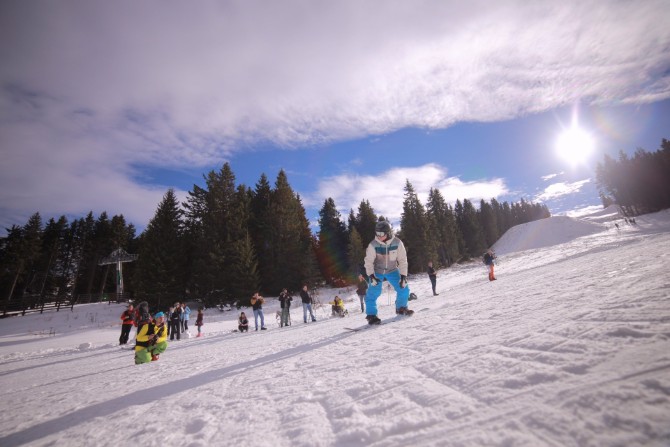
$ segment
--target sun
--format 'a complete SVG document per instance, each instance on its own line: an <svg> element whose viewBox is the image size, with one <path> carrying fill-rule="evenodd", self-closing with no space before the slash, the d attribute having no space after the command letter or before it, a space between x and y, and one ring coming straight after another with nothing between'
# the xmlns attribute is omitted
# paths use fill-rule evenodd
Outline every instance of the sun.
<svg viewBox="0 0 670 447"><path fill-rule="evenodd" d="M585 163L593 152L595 145L593 137L586 131L578 127L574 126L566 130L558 137L556 144L556 151L558 155L566 161L574 165Z"/></svg>

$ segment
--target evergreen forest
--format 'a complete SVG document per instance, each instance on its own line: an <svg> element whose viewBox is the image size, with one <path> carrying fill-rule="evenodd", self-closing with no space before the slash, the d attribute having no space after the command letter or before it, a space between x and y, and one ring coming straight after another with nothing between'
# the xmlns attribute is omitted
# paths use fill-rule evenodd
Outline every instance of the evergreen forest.
<svg viewBox="0 0 670 447"><path fill-rule="evenodd" d="M114 264L100 265L116 248L136 256L136 261L123 264L123 290L127 298L149 301L152 307L165 307L176 300L201 300L205 306L248 306L251 295L258 290L263 295L276 296L283 287L296 294L305 283L311 288L326 285L340 287L355 283L367 244L374 236L375 223L381 218L368 200L364 200L346 216L342 216L333 198L326 199L319 212L317 231L313 232L300 196L292 188L284 171L280 171L273 185L263 173L253 188L237 183L231 165L226 162L218 172L211 171L204 176L204 187L195 185L181 204L171 188L165 193L145 231L138 235L133 224L126 222L123 215L110 217L104 212L96 217L91 213L70 223L65 216L43 222L39 212L31 216L26 224L7 229L7 236L0 240L0 291L5 313L15 303L30 297L37 302L86 302L115 294L119 280ZM449 204L438 189L431 189L425 204L421 202L411 183L405 182L399 235L407 249L410 274L423 273L429 260L439 269L478 257L511 227L551 216L548 207L521 199L516 203L481 200L478 204L466 199ZM606 155L595 171L603 205L618 204L627 216L660 210L670 206L670 142L664 139L659 151L649 154L640 148L631 159L621 153L617 161Z"/></svg>

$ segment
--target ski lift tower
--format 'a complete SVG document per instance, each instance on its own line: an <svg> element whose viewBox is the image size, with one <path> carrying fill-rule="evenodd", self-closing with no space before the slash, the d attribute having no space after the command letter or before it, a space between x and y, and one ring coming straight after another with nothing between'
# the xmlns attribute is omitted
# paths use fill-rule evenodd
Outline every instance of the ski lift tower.
<svg viewBox="0 0 670 447"><path fill-rule="evenodd" d="M116 288L117 302L124 292L123 284L122 267L123 263L134 261L138 259L138 254L129 254L120 247L112 252L109 256L102 259L99 263L100 266L107 265L116 264L117 277L116 280Z"/></svg>

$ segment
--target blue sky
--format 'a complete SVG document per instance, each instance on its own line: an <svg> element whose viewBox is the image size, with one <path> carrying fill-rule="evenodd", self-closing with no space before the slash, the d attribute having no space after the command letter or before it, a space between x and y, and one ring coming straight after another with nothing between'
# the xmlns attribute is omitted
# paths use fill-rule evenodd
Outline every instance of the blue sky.
<svg viewBox="0 0 670 447"><path fill-rule="evenodd" d="M120 214L143 230L167 188L174 187L181 198L207 172L229 161L240 183L253 187L263 172L273 182L279 169L285 169L292 187L300 194L313 222L326 197L332 197L344 216L364 198L379 212L396 221L400 216L405 180L410 180L424 202L429 188L439 188L450 202L457 198L542 201L554 213L577 213L599 204L593 169L604 153L633 152L638 146L653 151L670 135L670 4L665 0L620 2L564 1L447 2L443 1L400 2L348 1L334 2L202 1L197 3L69 1L38 4L11 0L0 3L0 181L0 227L23 223L37 210L45 217L81 217L89 211ZM577 164L556 156L556 139L575 122L593 137L594 152Z"/></svg>

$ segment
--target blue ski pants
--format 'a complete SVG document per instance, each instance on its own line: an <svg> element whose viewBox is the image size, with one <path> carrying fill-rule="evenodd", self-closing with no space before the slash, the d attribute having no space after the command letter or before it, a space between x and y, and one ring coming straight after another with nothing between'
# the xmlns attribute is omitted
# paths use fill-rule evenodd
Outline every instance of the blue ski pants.
<svg viewBox="0 0 670 447"><path fill-rule="evenodd" d="M386 279L396 291L396 309L408 306L408 301L410 294L409 284L403 288L400 287L400 273L398 269L385 274L375 274L375 277L379 280L376 286L370 283L365 297L366 315L377 315L377 308L376 304L377 298L381 295L382 289L383 279Z"/></svg>

